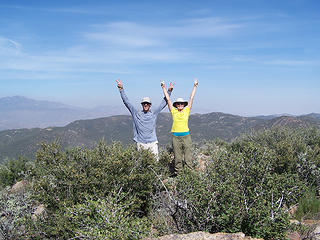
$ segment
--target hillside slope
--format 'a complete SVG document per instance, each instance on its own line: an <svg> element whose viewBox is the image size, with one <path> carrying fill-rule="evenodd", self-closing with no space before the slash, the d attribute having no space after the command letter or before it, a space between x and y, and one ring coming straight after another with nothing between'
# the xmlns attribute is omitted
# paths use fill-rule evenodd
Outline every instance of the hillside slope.
<svg viewBox="0 0 320 240"><path fill-rule="evenodd" d="M29 157L33 157L41 142L50 142L57 140L65 147L82 146L91 147L98 141L103 139L108 143L115 141L119 141L125 144L133 143L132 121L131 116L125 115L118 115L109 117L87 120L79 120L62 127L23 129L0 131L0 160L10 156L15 158L19 155L25 155ZM229 141L245 133L256 130L278 126L295 127L307 127L311 126L320 127L320 119L308 116L294 117L286 117L284 116L268 120L252 117L244 117L223 113L216 112L207 114L194 114L190 116L189 123L193 141L196 142L218 138ZM170 113L161 113L158 118L157 127L157 134L160 146L164 146L170 144L171 138L170 132L172 121Z"/></svg>

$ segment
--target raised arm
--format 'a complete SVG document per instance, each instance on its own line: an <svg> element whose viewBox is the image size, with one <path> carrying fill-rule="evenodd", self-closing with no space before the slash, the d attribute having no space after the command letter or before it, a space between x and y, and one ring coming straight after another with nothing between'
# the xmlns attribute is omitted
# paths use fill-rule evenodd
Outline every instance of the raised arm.
<svg viewBox="0 0 320 240"><path fill-rule="evenodd" d="M120 92L121 97L126 107L127 107L131 114L132 114L137 111L129 101L129 100L125 93L123 88L123 84L122 84L120 79L117 79L116 82L117 82L117 86Z"/></svg>
<svg viewBox="0 0 320 240"><path fill-rule="evenodd" d="M198 81L196 78L194 81L194 85L192 90L188 104L188 106L190 109L191 110L193 102L194 96L198 85Z"/></svg>
<svg viewBox="0 0 320 240"><path fill-rule="evenodd" d="M168 98L164 97L161 102L159 106L155 109L154 113L157 114L159 113L166 107L167 103L167 99ZM174 83L170 82L168 89L168 91L167 91L170 98L173 89Z"/></svg>
<svg viewBox="0 0 320 240"><path fill-rule="evenodd" d="M170 97L165 87L165 85L164 81L161 81L161 85L165 98L166 98L169 110L171 113L171 111L173 107L172 103L170 99ZM170 85L171 87L171 82ZM172 86L173 88L173 85ZM169 88L170 90L170 87Z"/></svg>

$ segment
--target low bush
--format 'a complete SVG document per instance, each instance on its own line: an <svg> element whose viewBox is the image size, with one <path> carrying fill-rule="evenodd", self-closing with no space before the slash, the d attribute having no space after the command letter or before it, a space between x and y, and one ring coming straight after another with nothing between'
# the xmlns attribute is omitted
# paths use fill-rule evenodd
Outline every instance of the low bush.
<svg viewBox="0 0 320 240"><path fill-rule="evenodd" d="M166 194L161 193L154 196L155 200L154 211L155 228L160 232L166 234L170 228L174 232L208 231L212 233L217 232L237 232L241 231L248 235L268 239L285 239L286 233L290 228L288 211L290 206L297 204L300 198L312 188L319 187L319 174L320 164L319 160L320 135L319 130L311 129L272 129L252 135L248 135L238 139L230 144L217 141L207 143L201 147L206 160L206 169L202 171L188 170L168 183Z"/></svg>
<svg viewBox="0 0 320 240"><path fill-rule="evenodd" d="M92 219L88 219L84 212L81 209L85 206L101 205L103 214L111 214L108 209L102 209L109 206L110 195L116 189L120 192L122 197L116 202L115 209L126 204L127 207L116 213L121 214L115 218L124 220L119 223L119 231L127 229L128 225L125 225L125 219L133 219L130 223L138 223L138 218L142 219L149 214L151 203L151 194L154 188L155 171L159 169L152 154L147 151L137 151L134 145L125 148L119 143L114 143L110 145L100 142L95 148L91 149L79 148L75 148L63 151L57 143L47 144L42 144L42 149L38 151L33 174L33 183L34 199L46 205L49 213L47 218L42 221L42 225L41 234L35 227L31 232L41 238L62 239L74 237L78 231L80 226L74 224L73 218L77 218L78 223L87 221L93 223L97 220L98 212L91 212ZM110 226L105 223L95 223L105 227L105 229L99 229L106 234ZM68 214L70 209L78 212L77 216ZM126 215L121 216L125 211Z"/></svg>
<svg viewBox="0 0 320 240"><path fill-rule="evenodd" d="M0 189L2 189L6 187L7 186L11 186L18 181L22 180L24 178L28 175L32 168L32 164L25 158L24 157L20 157L17 159L12 159L8 160L3 164L0 165Z"/></svg>
<svg viewBox="0 0 320 240"><path fill-rule="evenodd" d="M26 190L25 191L21 191L15 194L11 194L8 187L0 192L0 239L8 240L19 239L25 239L22 237L26 234L26 230L24 226L26 219L31 217L31 215L34 210L34 201L32 200L30 191Z"/></svg>
<svg viewBox="0 0 320 240"><path fill-rule="evenodd" d="M260 148L254 145L249 145L244 147L242 152L229 153L222 150L215 153L204 172L194 171L186 171L175 179L175 187L174 191L170 193L172 197L164 200L162 196L155 200L162 202L155 211L166 210L167 216L171 216L171 226L177 232L208 231L212 233L219 232L237 232L241 231L251 236L262 237L266 239L283 239L289 223L287 210L285 206L289 206L297 201L302 192L306 191L306 187L296 174L279 174L271 171L271 159L275 157L274 152L270 151L266 148Z"/></svg>
<svg viewBox="0 0 320 240"><path fill-rule="evenodd" d="M263 131L250 135L245 135L233 144L230 145L233 150L241 151L242 146L247 143L254 143L258 146L265 147L275 152L276 157L272 161L272 170L279 174L288 173L298 174L301 179L308 185L318 189L320 192L320 130L316 128L305 128L291 129L281 127Z"/></svg>
<svg viewBox="0 0 320 240"><path fill-rule="evenodd" d="M309 191L303 195L299 201L297 210L294 215L296 219L300 220L307 219L315 219L319 220L320 218L320 200L317 196L314 191Z"/></svg>
<svg viewBox="0 0 320 240"><path fill-rule="evenodd" d="M149 151L137 151L134 145L123 147L119 142L108 145L101 142L91 149L77 147L63 151L57 142L42 145L28 178L32 188L26 197L28 203L37 202L46 205L46 214L32 221L30 209L18 208L12 214L17 216L16 224L24 224L23 228L11 231L13 237L25 239L140 239L145 236L157 236L174 233L186 233L194 231L223 232L243 232L247 235L269 239L285 239L286 232L290 227L288 211L291 206L299 204L302 218L316 212L320 182L320 131L315 129L273 129L240 138L231 143L216 140L198 147L194 152L204 165L196 169L187 169L175 178L170 178L169 166L172 159L172 153L163 150L158 163ZM306 195L311 191L315 191L313 196ZM303 201L307 197L314 200ZM7 205L1 205L3 210Z"/></svg>
<svg viewBox="0 0 320 240"><path fill-rule="evenodd" d="M111 194L107 198L103 198L96 200L86 199L83 204L79 204L67 209L66 217L73 222L75 237L81 239L117 239L121 240L132 239L140 239L144 236L149 233L151 224L146 217L135 217L130 211L130 205L134 204L135 200L134 199L130 199L122 193L117 192ZM128 199L123 201L122 198Z"/></svg>

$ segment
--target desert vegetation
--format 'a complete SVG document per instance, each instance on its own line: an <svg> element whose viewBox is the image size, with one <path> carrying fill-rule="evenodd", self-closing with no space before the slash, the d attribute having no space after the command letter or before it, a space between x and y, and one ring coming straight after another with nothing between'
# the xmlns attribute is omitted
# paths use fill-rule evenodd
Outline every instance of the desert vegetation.
<svg viewBox="0 0 320 240"><path fill-rule="evenodd" d="M107 144L101 141L93 149L77 147L63 150L58 142L42 145L34 161L29 162L25 159L9 160L0 167L1 188L0 201L1 220L0 225L0 234L3 239L141 239L145 237L165 235L171 233L186 233L195 231L220 232L242 232L247 235L269 239L285 239L287 231L296 227L288 221L293 218L300 220L306 218L319 219L320 163L320 131L315 128L302 128L298 129L276 128L242 136L230 143L219 140L211 141L195 146L194 155L195 168L186 170L174 179L170 177L169 166L173 156L168 149L162 151L159 162L147 151L137 151L134 145L124 146L118 142ZM21 179L25 179L28 183L23 191L12 193L10 186ZM40 204L45 205L45 211L38 215L33 214ZM299 207L295 213L291 213L292 207Z"/></svg>

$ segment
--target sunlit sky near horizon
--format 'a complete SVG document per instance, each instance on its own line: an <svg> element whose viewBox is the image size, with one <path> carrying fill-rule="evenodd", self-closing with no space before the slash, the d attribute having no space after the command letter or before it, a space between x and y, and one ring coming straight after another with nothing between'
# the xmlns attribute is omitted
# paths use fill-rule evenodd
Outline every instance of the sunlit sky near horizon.
<svg viewBox="0 0 320 240"><path fill-rule="evenodd" d="M247 116L285 113L292 114L320 113L320 0L268 0L154 1L90 1L76 0L34 1L0 0L0 97L19 95L35 99L54 101L77 106L90 107L105 105L123 106L114 80L121 79L129 99L138 107L140 99L145 96L150 96L155 104L159 104L163 96L160 86L161 78L167 83L174 82L175 86L172 98L182 97L188 100L192 87L194 78L199 78L199 86L195 97L193 112L222 112Z"/></svg>

